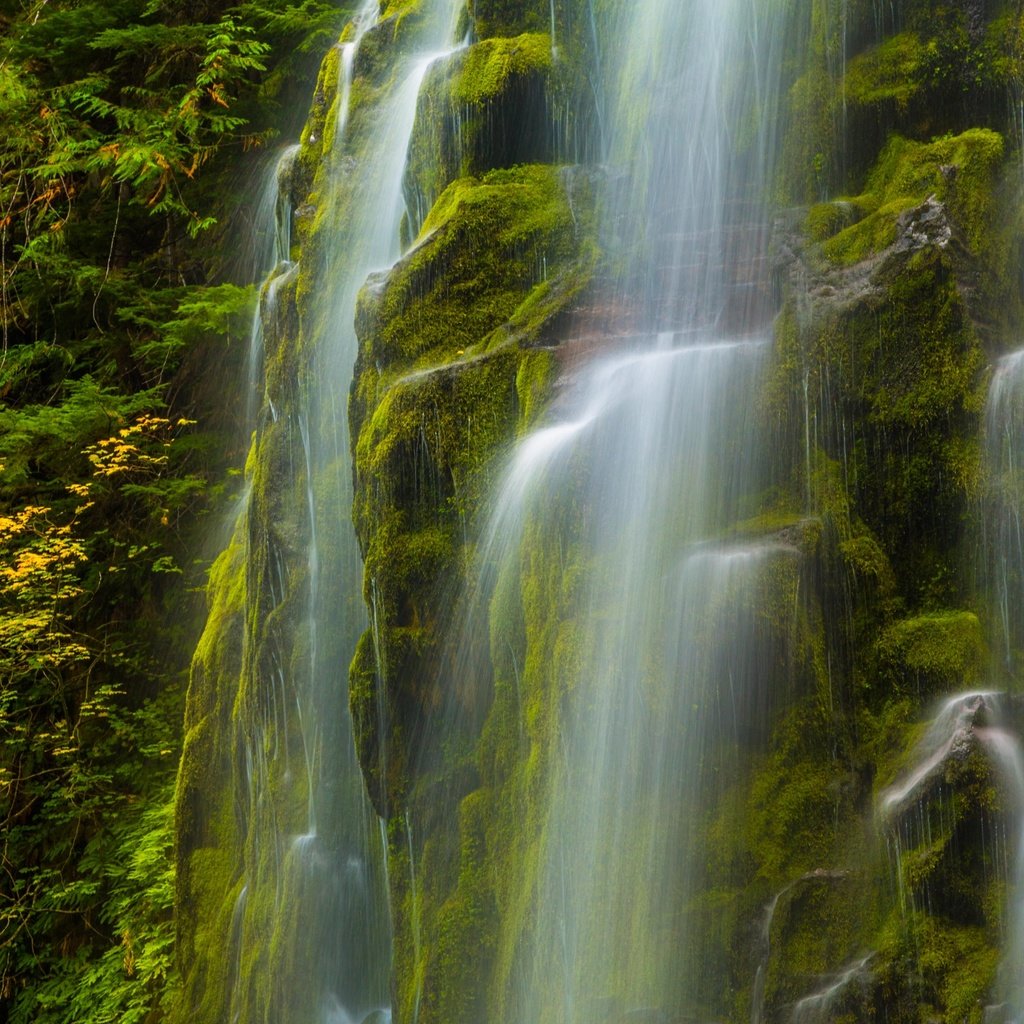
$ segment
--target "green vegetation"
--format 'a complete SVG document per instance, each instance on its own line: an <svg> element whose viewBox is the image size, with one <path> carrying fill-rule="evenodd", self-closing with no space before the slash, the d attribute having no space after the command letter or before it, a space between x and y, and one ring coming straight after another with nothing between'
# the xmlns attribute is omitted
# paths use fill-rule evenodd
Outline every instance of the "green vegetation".
<svg viewBox="0 0 1024 1024"><path fill-rule="evenodd" d="M265 728L257 668L277 660L289 674L308 671L310 652L298 626L307 614L306 501L346 525L332 484L305 479L295 412L332 310L323 285L357 218L358 183L327 165L338 123L341 11L321 0L256 0L236 5L50 0L0 14L0 635L0 1018L13 1023L225 1021L235 974L225 948L245 877L282 878L282 904L252 886L241 1008L303 1019L302 993L286 1008L271 979L311 953L301 939L300 894L251 834L305 829L306 779L272 767L255 825L237 816L238 743L300 742L294 723ZM876 818L875 800L912 762L932 698L991 683L985 610L966 582L983 476L978 436L988 371L1021 305L1014 261L1018 201L1004 179L1021 158L1010 107L1024 92L1024 19L1011 4L972 24L966 5L911 0L894 27L878 5L813 0L785 39L787 96L777 197L810 204L775 272L782 305L758 412L777 459L764 494L751 495L737 537L779 536L789 546L744 607L764 642L763 686L772 710L762 733L705 752L711 806L688 826L705 850L681 912L716 965L700 978L700 1019L749 1021L759 965L766 1022L870 952L859 994L836 1018L980 1024L997 968L1006 894L987 836L1004 821L1000 782L977 748L941 767L911 817ZM353 515L364 561L364 598L375 623L354 648L349 693L359 759L375 805L387 814L395 935L396 1018L428 1024L514 1020L547 840L542 828L575 685L588 659L579 598L591 566L582 539L587 511L573 494L552 495L463 608L454 599L481 562L480 514L515 437L540 422L571 354L558 350L567 318L605 283L595 213L602 178L586 166L598 107L588 9L570 0L549 0L470 0L461 18L471 44L430 68L421 96L406 175L406 254L362 291L356 315L360 349L350 400L356 487ZM239 487L228 468L248 444L229 382L240 377L254 304L252 257L232 260L250 191L236 177L268 157L289 108L305 110L314 60L325 49L293 182L298 270L281 280L267 328L266 387L277 405L250 448L251 508L206 576L198 538ZM425 20L420 0L387 0L358 53L347 136L354 159L370 152L377 112ZM652 714L670 699L638 637L637 685ZM655 920L680 893L644 893L631 912ZM321 657L342 674L349 638L323 639ZM459 617L469 619L455 654L442 643ZM198 595L205 588L207 624L197 643ZM758 932L769 904L775 908L766 946ZM450 743L430 746L438 721Z"/></svg>
<svg viewBox="0 0 1024 1024"><path fill-rule="evenodd" d="M994 214L993 180L1003 160L1003 139L996 133L986 129L972 129L957 136L944 138L929 144L917 143L892 135L868 177L863 195L813 207L809 215L808 234L822 242L825 255L834 263L850 264L878 253L897 240L898 226L906 221L905 214L931 199L946 206L954 228L976 254L986 242Z"/></svg>
<svg viewBox="0 0 1024 1024"><path fill-rule="evenodd" d="M202 581L201 541L211 510L222 514L240 427L224 391L241 370L253 307L252 261L228 259L229 240L245 237L231 180L240 173L254 173L284 108L305 91L309 60L340 28L340 11L318 0L193 6L137 0L73 3L55 1L9 6L0 16L0 600L4 617L0 635L0 817L0 1017L13 1022L158 1021L175 1001L173 807L185 675L202 608L192 594Z"/></svg>

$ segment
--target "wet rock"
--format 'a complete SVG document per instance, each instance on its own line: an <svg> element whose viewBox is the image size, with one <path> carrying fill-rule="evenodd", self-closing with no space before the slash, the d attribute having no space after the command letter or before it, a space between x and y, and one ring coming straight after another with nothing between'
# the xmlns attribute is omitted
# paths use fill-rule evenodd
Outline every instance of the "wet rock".
<svg viewBox="0 0 1024 1024"><path fill-rule="evenodd" d="M900 215L897 221L898 236L893 248L894 253L903 253L917 250L930 245L943 249L955 242L963 246L963 241L958 238L945 206L932 194L921 205ZM946 169L955 171L955 167Z"/></svg>

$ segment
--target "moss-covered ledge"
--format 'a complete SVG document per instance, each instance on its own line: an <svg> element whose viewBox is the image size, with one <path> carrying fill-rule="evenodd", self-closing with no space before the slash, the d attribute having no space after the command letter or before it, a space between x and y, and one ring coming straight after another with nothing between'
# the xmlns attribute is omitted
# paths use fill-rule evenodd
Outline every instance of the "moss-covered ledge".
<svg viewBox="0 0 1024 1024"><path fill-rule="evenodd" d="M356 482L354 519L365 561L364 594L375 620L375 634L364 637L351 670L351 701L363 769L378 809L399 807L417 761L413 727L441 703L434 663L447 612L443 581L459 581L472 555L476 513L518 428L541 410L556 365L549 352L539 348L547 324L571 307L591 280L598 256L593 237L593 188L589 174L573 168L523 166L454 181L434 204L414 246L390 272L367 283L360 298L357 320L360 348L350 403ZM473 708L469 718L480 722L485 708Z"/></svg>
<svg viewBox="0 0 1024 1024"><path fill-rule="evenodd" d="M551 163L555 158L555 129L551 100L552 47L549 34L534 33L508 38L486 39L435 63L428 73L419 97L415 130L411 141L405 175L405 195L410 217L409 234L416 235L441 192L456 178L477 175L493 169L528 163Z"/></svg>

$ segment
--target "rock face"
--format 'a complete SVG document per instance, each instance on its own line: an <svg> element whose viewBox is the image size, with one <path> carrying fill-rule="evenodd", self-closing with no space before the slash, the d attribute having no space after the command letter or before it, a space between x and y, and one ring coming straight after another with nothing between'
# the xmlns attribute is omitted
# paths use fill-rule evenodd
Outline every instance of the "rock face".
<svg viewBox="0 0 1024 1024"><path fill-rule="evenodd" d="M728 334L771 328L770 356L749 410L773 457L724 542L771 547L746 598L718 594L707 627L755 637L758 725L709 743L699 770L706 795L683 826L655 820L637 840L697 849L686 891L640 892L622 918L663 923L657 972L698 976L686 991L668 986L664 1006L637 1002L628 977L560 1019L607 1021L942 1021L980 1023L996 989L1016 849L996 841L1016 815L988 755L989 696L964 699L947 740L921 755L918 743L931 701L989 684L992 613L969 572L983 539L980 422L990 362L1012 343L1021 310L1009 114L1000 98L1020 77L1020 15L979 5L906 4L897 26L886 11L815 0L787 23L784 106L771 219L738 202L720 232L730 256ZM361 775L386 836L392 922L394 1019L405 1024L502 1024L518 1020L537 966L527 955L542 886L543 814L566 735L587 699L579 674L585 580L598 571L581 541L594 518L584 489L549 494L546 520L525 525L525 554L514 577L479 559L494 541L483 525L512 445L560 405L591 354L628 345L638 326L638 297L614 286L625 232L599 219L622 169L597 166L606 98L596 86L613 35L598 3L475 1L462 16L469 43L426 71L404 174L404 255L366 280L353 307L359 345L348 405L354 466L353 510L367 611L351 650L331 647L332 685L348 696ZM189 1019L226 1022L232 974L221 956L249 867L263 863L246 815L270 810L300 835L307 791L291 774L270 770L265 801L243 813L240 751L296 734L295 723L267 725L248 659L303 665L310 652L296 641L310 572L300 393L309 388L325 314L314 298L330 286L352 207L326 201L359 167L349 155L333 180L323 174L336 115L339 50L326 61L295 177L301 268L282 285L267 372L269 402L250 466L255 496L247 552L241 532L211 582L211 622L195 665L179 797L179 911ZM355 55L351 132L372 137L372 101L412 44L422 5L393 3ZM656 730L677 693L650 682L666 652L637 645L635 686ZM700 272L699 240L658 240L654 269L669 280ZM251 965L279 961L284 942L268 905L271 953ZM733 696L723 689L704 703L722 719ZM322 511L341 493L312 487L309 501ZM669 300L655 310L661 327L679 319Z"/></svg>

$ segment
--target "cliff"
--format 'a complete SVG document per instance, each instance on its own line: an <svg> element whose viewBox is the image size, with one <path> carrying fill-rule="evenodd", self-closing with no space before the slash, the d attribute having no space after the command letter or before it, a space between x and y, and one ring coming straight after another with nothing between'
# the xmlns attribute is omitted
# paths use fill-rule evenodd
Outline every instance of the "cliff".
<svg viewBox="0 0 1024 1024"><path fill-rule="evenodd" d="M652 3L651 25L605 3L392 3L366 7L326 58L288 193L297 215L290 261L264 289L265 393L249 463L250 505L211 582L211 616L193 668L178 794L178 951L187 973L181 1020L301 1019L338 1010L359 1021L390 1007L401 1022L571 1021L1011 1019L1020 982L1016 952L1020 707L1008 697L1018 674L1020 570L999 525L1015 509L1016 469L996 442L992 400L1019 323L1021 13L1011 4L755 4L725 61L711 63L712 40L735 31L727 15L707 29ZM714 124L685 96L715 66Z"/></svg>

